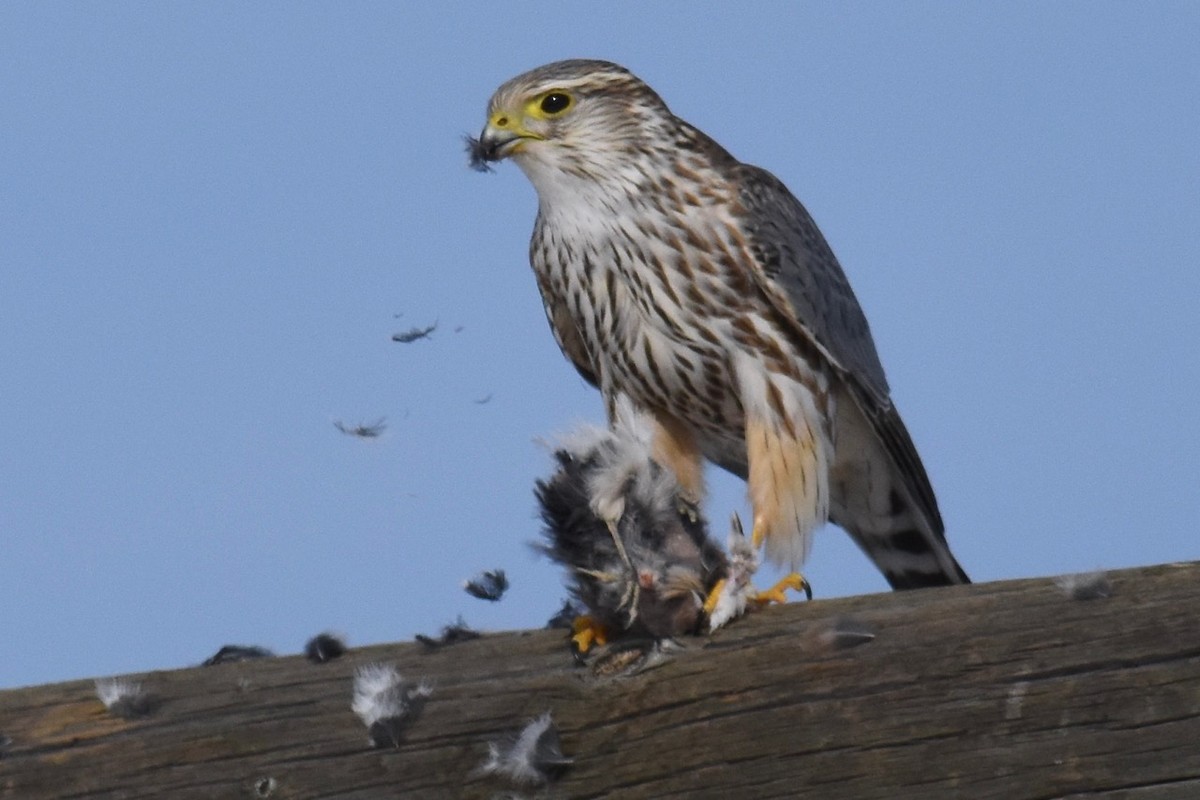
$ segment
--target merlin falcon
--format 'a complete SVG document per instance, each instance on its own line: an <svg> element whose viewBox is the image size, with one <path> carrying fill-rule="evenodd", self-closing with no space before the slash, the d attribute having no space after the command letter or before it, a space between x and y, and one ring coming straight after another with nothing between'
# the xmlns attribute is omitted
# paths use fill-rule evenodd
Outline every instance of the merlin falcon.
<svg viewBox="0 0 1200 800"><path fill-rule="evenodd" d="M511 157L536 188L539 204L529 255L552 331L561 349L585 379L601 390L611 419L622 396L654 420L654 458L673 472L691 500L701 500L705 459L746 480L753 517L752 539L772 561L796 569L808 555L814 530L828 520L845 529L896 590L969 582L949 549L933 489L894 403L868 325L839 263L808 212L775 175L737 160L702 131L673 115L657 93L621 65L596 60L567 60L543 66L504 82L490 100L486 126L469 148L477 168Z"/></svg>

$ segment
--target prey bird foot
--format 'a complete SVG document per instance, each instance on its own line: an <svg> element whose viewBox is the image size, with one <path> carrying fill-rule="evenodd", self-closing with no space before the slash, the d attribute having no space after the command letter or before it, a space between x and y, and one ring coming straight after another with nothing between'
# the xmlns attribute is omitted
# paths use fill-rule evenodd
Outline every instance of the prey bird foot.
<svg viewBox="0 0 1200 800"><path fill-rule="evenodd" d="M690 501L681 496L678 501L677 507L677 511L680 516L686 519L693 525L699 521L699 515L697 506Z"/></svg>
<svg viewBox="0 0 1200 800"><path fill-rule="evenodd" d="M627 625L631 626L637 618L637 610L640 594L637 579L637 572L630 558L622 540L615 520L607 519L606 525L622 563L626 569L629 580L621 598L619 609L628 609L628 618Z"/></svg>
<svg viewBox="0 0 1200 800"><path fill-rule="evenodd" d="M610 632L605 625L595 618L589 615L582 615L573 619L571 641L576 651L581 654L585 654L595 645L601 646L607 644Z"/></svg>
<svg viewBox="0 0 1200 800"><path fill-rule="evenodd" d="M610 519L605 521L606 525L620 558L631 574L635 571L631 560L627 552L619 532L616 521Z"/></svg>
<svg viewBox="0 0 1200 800"><path fill-rule="evenodd" d="M721 598L727 584L727 580L723 578L715 583L705 599L703 606L703 612L706 617L711 618L716 607Z"/></svg>
<svg viewBox="0 0 1200 800"><path fill-rule="evenodd" d="M681 489L676 498L676 509L680 517L687 519L690 523L695 524L700 521L700 507L702 499L701 497L685 489Z"/></svg>
<svg viewBox="0 0 1200 800"><path fill-rule="evenodd" d="M618 610L626 610L627 616L626 627L631 627L637 619L638 615L638 607L640 599L640 587L637 580L629 581L622 596Z"/></svg>

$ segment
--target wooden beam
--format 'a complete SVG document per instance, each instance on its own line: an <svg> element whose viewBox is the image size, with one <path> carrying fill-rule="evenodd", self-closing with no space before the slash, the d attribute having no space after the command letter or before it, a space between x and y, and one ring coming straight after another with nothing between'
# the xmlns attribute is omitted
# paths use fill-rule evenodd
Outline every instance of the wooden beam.
<svg viewBox="0 0 1200 800"><path fill-rule="evenodd" d="M605 678L575 664L559 631L530 631L495 634L431 651L415 642L360 648L331 663L315 665L298 656L132 676L158 699L158 707L148 716L125 720L104 710L89 680L0 692L0 798L490 798L518 788L479 771L489 743L551 710L573 765L548 788L520 789L528 797L621 798L998 798L1200 798L1200 562L1111 572L1109 596L1077 599L1049 578L798 603L755 614L710 637L692 639L656 667L628 677ZM396 749L371 749L366 730L349 708L354 669L372 661L394 664L406 678L431 680L434 692Z"/></svg>

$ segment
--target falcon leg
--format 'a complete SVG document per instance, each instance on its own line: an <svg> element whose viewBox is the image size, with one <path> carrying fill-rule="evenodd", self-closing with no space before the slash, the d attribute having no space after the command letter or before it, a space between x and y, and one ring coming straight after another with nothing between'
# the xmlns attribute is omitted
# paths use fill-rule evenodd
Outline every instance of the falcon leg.
<svg viewBox="0 0 1200 800"><path fill-rule="evenodd" d="M751 543L755 551L760 550L766 538L766 526L760 519L756 519L754 526L751 533Z"/></svg>
<svg viewBox="0 0 1200 800"><path fill-rule="evenodd" d="M674 475L682 490L681 512L686 513L695 522L695 506L699 506L704 496L703 459L698 445L692 432L674 417L654 411L655 429L653 440L653 459Z"/></svg>
<svg viewBox="0 0 1200 800"><path fill-rule="evenodd" d="M828 519L829 488L828 484L829 458L832 450L820 419L807 418L802 399L809 394L810 405L816 405L811 393L800 383L776 376L750 392L747 407L746 433L748 466L747 483L749 499L754 512L752 539L755 548L764 547L769 559L778 564L790 564L794 570L807 556L814 530ZM765 406L754 413L755 402Z"/></svg>

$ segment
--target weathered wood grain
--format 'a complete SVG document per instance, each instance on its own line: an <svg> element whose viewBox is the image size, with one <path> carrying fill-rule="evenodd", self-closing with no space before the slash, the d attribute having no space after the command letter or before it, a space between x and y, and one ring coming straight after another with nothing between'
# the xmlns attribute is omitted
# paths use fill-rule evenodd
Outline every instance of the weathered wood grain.
<svg viewBox="0 0 1200 800"><path fill-rule="evenodd" d="M981 798L1131 798L1200 798L1200 562L1111 573L1112 597L1073 600L1049 578L792 604L754 615L707 639L695 639L662 665L632 677L605 681L573 663L559 631L501 633L432 651L410 643L356 649L338 661L319 666L293 657L134 676L162 701L155 714L126 721L104 711L89 680L0 692L0 734L12 740L0 753L0 798L253 798L260 780L274 779L271 798L488 798L517 787L477 773L488 741L551 709L574 765L550 788L523 789L525 796L576 798ZM370 750L365 729L349 708L354 667L380 661L396 664L405 677L432 679L435 692L397 750ZM832 633L847 622L873 630L873 641L839 648Z"/></svg>

